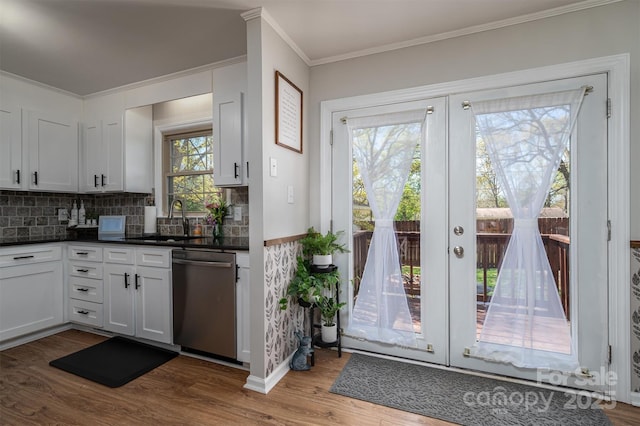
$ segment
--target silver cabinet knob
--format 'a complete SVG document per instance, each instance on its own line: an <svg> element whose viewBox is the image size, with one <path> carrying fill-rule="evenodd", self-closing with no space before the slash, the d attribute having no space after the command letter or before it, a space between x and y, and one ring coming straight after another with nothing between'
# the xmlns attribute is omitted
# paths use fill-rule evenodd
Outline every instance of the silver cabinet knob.
<svg viewBox="0 0 640 426"><path fill-rule="evenodd" d="M457 236L459 236L463 234L464 232L464 228L461 226L455 226L453 230L454 234Z"/></svg>
<svg viewBox="0 0 640 426"><path fill-rule="evenodd" d="M459 246L455 246L457 247L454 247L453 251L456 256L456 257L461 258L464 256L464 251L463 247Z"/></svg>

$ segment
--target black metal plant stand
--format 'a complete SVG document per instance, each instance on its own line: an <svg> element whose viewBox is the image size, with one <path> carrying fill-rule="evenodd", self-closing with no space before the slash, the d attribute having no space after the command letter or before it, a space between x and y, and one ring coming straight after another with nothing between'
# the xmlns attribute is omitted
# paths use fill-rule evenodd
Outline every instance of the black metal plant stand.
<svg viewBox="0 0 640 426"><path fill-rule="evenodd" d="M309 335L312 336L312 347L316 346L323 348L337 347L338 357L341 357L342 353L341 348L341 331L340 316L338 312L337 316L336 324L337 326L337 340L334 342L324 342L320 332L321 324L315 323L314 315L316 306L318 305L312 304L309 308ZM318 274L332 272L338 269L336 265L329 265L328 267L320 268L314 265L311 265L311 273ZM339 282L333 290L336 303L339 303ZM310 358L311 366L315 365L315 354L311 353Z"/></svg>

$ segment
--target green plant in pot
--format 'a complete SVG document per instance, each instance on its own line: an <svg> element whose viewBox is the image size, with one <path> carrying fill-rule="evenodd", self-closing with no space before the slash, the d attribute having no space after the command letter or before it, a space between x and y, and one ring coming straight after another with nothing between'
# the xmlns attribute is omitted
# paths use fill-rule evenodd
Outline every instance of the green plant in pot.
<svg viewBox="0 0 640 426"><path fill-rule="evenodd" d="M280 309L286 310L289 298L290 297L296 300L303 306L307 307L316 302L317 298L321 293L316 280L316 276L311 273L309 263L301 256L297 256L297 269L295 274L288 286L286 296L279 300Z"/></svg>
<svg viewBox="0 0 640 426"><path fill-rule="evenodd" d="M308 307L320 300L324 289L329 289L338 284L340 279L339 274L337 270L326 273L312 273L309 261L302 256L297 256L297 269L295 274L288 286L286 295L279 300L280 308L286 311L290 297L304 307Z"/></svg>
<svg viewBox="0 0 640 426"><path fill-rule="evenodd" d="M321 334L323 342L328 343L336 342L338 330L337 329L336 316L341 308L347 304L343 302L339 303L332 297L321 296L318 303L321 313L322 322L321 325Z"/></svg>
<svg viewBox="0 0 640 426"><path fill-rule="evenodd" d="M339 230L336 234L330 231L323 235L317 231L312 227L308 229L307 234L300 242L302 246L304 257L312 259L312 263L318 267L327 267L332 264L332 255L335 253L344 253L349 252L344 244L339 242L343 232Z"/></svg>

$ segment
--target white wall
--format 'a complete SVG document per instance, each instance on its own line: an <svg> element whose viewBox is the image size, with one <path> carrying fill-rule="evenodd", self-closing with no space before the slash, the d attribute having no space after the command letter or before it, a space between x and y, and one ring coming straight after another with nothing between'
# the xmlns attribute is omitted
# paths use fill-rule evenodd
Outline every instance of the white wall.
<svg viewBox="0 0 640 426"><path fill-rule="evenodd" d="M249 381L265 379L265 352L266 341L265 298L267 293L265 287L265 268L264 241L297 235L305 233L309 222L309 176L308 172L309 154L308 118L309 68L278 34L260 12L247 20L248 112L249 127L248 135L251 184L249 188L250 212L251 288L251 376ZM279 71L303 91L303 154L291 151L275 144L275 70ZM269 174L269 158L276 159L278 166L277 177ZM294 204L287 203L287 186L294 186ZM264 383L255 388L264 387Z"/></svg>
<svg viewBox="0 0 640 426"><path fill-rule="evenodd" d="M309 68L269 25L263 25L262 99L262 162L264 235L265 240L290 236L305 233L309 222L309 178L308 169L310 148L307 110L309 87ZM298 153L275 144L275 70L280 71L303 92L303 154ZM276 160L278 165L277 176L270 176L269 163L270 159ZM292 186L294 191L294 204L287 203L287 186Z"/></svg>
<svg viewBox="0 0 640 426"><path fill-rule="evenodd" d="M640 239L640 167L634 166L640 163L640 101L640 1L629 0L622 2L508 27L374 55L313 67L311 71L309 110L311 158L319 159L320 101L453 81L623 53L631 54L631 224L631 239ZM310 189L311 223L319 225L320 202L319 198L320 172L317 161L310 161L311 179Z"/></svg>
<svg viewBox="0 0 640 426"><path fill-rule="evenodd" d="M18 106L24 109L45 112L57 112L61 114L67 115L77 121L81 121L83 104L82 99L74 95L47 86L6 73L0 72L0 102Z"/></svg>

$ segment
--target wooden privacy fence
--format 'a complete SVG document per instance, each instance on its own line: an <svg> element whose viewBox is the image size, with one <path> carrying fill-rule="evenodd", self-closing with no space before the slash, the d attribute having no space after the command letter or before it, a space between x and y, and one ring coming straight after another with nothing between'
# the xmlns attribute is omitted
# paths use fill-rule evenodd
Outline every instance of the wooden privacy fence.
<svg viewBox="0 0 640 426"><path fill-rule="evenodd" d="M490 226L482 226L478 224L476 251L476 269L481 272L477 284L477 301L485 303L491 301L491 289L489 285L491 270L500 268L503 256L508 243L513 226L513 219L492 219ZM539 218L539 225L543 241L565 314L569 318L570 297L569 286L569 255L570 241L568 235L568 218ZM420 221L398 221L394 222L401 266L404 266L403 276L407 293L415 298L420 296ZM362 230L354 232L353 237L354 287L357 293L364 268L373 231ZM481 229L505 230L508 232L482 232ZM546 298L547 291L541 289L537 297Z"/></svg>

